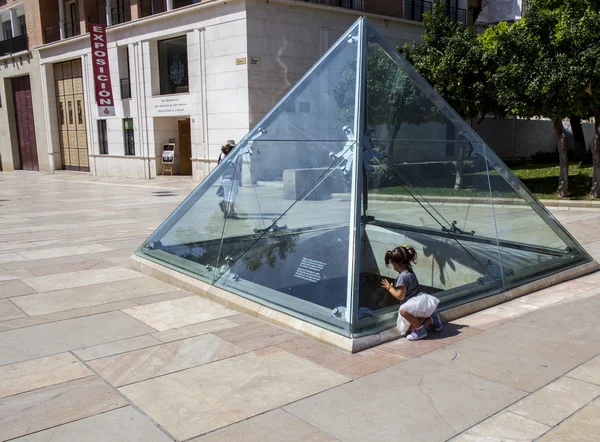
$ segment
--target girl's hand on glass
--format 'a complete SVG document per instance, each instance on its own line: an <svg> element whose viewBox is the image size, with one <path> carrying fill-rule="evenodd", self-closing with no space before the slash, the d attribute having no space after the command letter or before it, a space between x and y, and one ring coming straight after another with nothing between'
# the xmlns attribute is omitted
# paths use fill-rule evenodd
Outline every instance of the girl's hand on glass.
<svg viewBox="0 0 600 442"><path fill-rule="evenodd" d="M385 279L382 279L381 284L382 288L383 288L388 291L392 286L390 282Z"/></svg>

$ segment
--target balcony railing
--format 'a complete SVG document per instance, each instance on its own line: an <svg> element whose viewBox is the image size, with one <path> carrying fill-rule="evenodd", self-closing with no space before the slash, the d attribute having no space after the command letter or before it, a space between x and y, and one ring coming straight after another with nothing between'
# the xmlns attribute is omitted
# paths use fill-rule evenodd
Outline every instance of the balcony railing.
<svg viewBox="0 0 600 442"><path fill-rule="evenodd" d="M337 6L349 9L362 10L363 0L303 0L308 2L322 4L332 6Z"/></svg>
<svg viewBox="0 0 600 442"><path fill-rule="evenodd" d="M28 50L28 40L27 35L23 35L0 41L0 56L8 55L19 52Z"/></svg>
<svg viewBox="0 0 600 442"><path fill-rule="evenodd" d="M411 20L421 21L424 13L433 11L433 1L411 0L404 0L404 18Z"/></svg>
<svg viewBox="0 0 600 442"><path fill-rule="evenodd" d="M58 27L49 27L44 30L44 38L45 36L44 42L47 44L56 41L60 40L60 33Z"/></svg>
<svg viewBox="0 0 600 442"><path fill-rule="evenodd" d="M79 35L79 22L77 21L72 21L70 22L65 22L65 37L67 38Z"/></svg>
<svg viewBox="0 0 600 442"><path fill-rule="evenodd" d="M131 88L130 79L128 78L121 78L120 81L121 99L130 99L131 97Z"/></svg>
<svg viewBox="0 0 600 442"><path fill-rule="evenodd" d="M467 17L466 12L468 12L464 9L455 7L447 7L446 10L446 15L452 20L456 22L460 22L466 25L467 21Z"/></svg>
<svg viewBox="0 0 600 442"><path fill-rule="evenodd" d="M433 11L433 1L415 0L404 0L404 18L411 20L421 21L424 13ZM466 25L467 21L467 11L461 8L453 7L446 5L445 10L447 16L454 21L462 23Z"/></svg>
<svg viewBox="0 0 600 442"><path fill-rule="evenodd" d="M166 2L163 0L140 0L141 17L145 17L156 14L166 11Z"/></svg>
<svg viewBox="0 0 600 442"><path fill-rule="evenodd" d="M131 20L130 13L130 4L121 4L116 7L111 9L111 25L114 25L127 22Z"/></svg>

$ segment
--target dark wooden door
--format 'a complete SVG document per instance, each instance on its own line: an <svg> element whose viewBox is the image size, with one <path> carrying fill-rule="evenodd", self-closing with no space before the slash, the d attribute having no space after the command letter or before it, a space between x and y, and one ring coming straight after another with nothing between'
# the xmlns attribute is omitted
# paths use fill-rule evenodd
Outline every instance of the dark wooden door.
<svg viewBox="0 0 600 442"><path fill-rule="evenodd" d="M31 88L29 76L16 77L12 79L12 86L16 121L21 168L24 170L39 171L39 167L35 134L35 128L31 94Z"/></svg>
<svg viewBox="0 0 600 442"><path fill-rule="evenodd" d="M191 147L191 136L190 119L184 120L178 120L179 130L179 143L180 165L180 175L192 175Z"/></svg>

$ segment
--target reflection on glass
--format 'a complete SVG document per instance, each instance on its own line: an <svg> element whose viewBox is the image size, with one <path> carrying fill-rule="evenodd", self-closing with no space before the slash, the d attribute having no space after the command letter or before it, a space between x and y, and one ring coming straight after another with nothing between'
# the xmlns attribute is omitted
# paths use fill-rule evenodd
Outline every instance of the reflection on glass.
<svg viewBox="0 0 600 442"><path fill-rule="evenodd" d="M277 105L260 122L143 245L138 254L255 301L353 338L394 326L399 302L381 289L381 278L392 280L397 276L384 262L385 251L404 244L414 247L419 255L414 269L424 291L439 298L441 310L481 298L590 260L589 256L530 194L493 153L396 51L364 19L360 19ZM228 218L222 204L229 201L219 187L228 180L240 183L235 200L236 217Z"/></svg>

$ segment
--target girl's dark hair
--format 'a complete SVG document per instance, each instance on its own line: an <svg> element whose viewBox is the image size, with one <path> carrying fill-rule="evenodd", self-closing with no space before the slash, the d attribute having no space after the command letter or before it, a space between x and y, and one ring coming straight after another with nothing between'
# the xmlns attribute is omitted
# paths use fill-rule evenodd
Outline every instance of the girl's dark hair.
<svg viewBox="0 0 600 442"><path fill-rule="evenodd" d="M412 271L412 263L416 263L417 254L414 248L412 247L401 246L387 251L385 255L385 263L387 267L393 262L394 262L400 265L404 265L410 271Z"/></svg>

